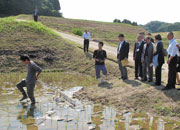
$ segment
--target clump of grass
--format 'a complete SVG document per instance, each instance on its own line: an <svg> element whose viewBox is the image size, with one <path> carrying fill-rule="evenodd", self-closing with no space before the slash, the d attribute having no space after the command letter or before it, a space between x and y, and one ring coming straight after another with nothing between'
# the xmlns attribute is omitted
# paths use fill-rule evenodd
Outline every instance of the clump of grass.
<svg viewBox="0 0 180 130"><path fill-rule="evenodd" d="M72 31L73 34L80 36L84 35L83 34L82 30L81 30L77 28L73 28Z"/></svg>

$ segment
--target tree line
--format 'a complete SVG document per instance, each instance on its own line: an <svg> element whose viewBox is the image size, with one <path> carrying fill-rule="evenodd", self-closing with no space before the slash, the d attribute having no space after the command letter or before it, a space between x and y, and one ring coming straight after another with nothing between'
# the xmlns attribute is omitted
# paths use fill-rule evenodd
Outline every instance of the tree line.
<svg viewBox="0 0 180 130"><path fill-rule="evenodd" d="M0 16L8 16L12 15L27 14L32 14L34 9L34 8L38 8L40 15L49 16L53 16L62 17L62 14L58 11L61 9L60 5L59 0L0 0Z"/></svg>
<svg viewBox="0 0 180 130"><path fill-rule="evenodd" d="M162 32L167 32L176 31L180 31L180 22L173 23L169 23L158 21L152 21L150 22L145 25L141 25L142 27L148 31L153 33Z"/></svg>
<svg viewBox="0 0 180 130"><path fill-rule="evenodd" d="M122 21L118 19L114 19L114 21L112 22L117 23L122 23L129 24L134 26L138 26L137 22L132 22L129 20L125 19Z"/></svg>

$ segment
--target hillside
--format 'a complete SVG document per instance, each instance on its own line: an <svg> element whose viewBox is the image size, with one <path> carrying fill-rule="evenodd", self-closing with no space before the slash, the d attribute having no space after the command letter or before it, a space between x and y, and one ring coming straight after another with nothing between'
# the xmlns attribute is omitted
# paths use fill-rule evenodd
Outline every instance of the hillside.
<svg viewBox="0 0 180 130"><path fill-rule="evenodd" d="M67 71L78 70L78 72L83 72L87 67L92 66L93 62L89 62L86 58L81 50L76 47L71 43L70 42L63 39L58 35L48 28L40 23L37 23L29 21L25 22L21 21L16 21L13 16L8 18L6 18L0 19L0 72L24 71L25 67L20 63L19 59L19 55L22 54L29 54L33 60L34 60L41 66L45 69L55 70L54 69L61 71Z"/></svg>
<svg viewBox="0 0 180 130"><path fill-rule="evenodd" d="M178 31L180 31L180 22L173 23L169 23L158 21L152 21L146 24L147 25L142 25L142 27L148 31L153 33L162 32Z"/></svg>
<svg viewBox="0 0 180 130"><path fill-rule="evenodd" d="M0 16L9 16L21 14L32 14L34 9L34 8L38 8L40 15L51 16L56 16L61 17L62 15L59 11L61 7L60 6L59 0L0 0Z"/></svg>
<svg viewBox="0 0 180 130"><path fill-rule="evenodd" d="M146 32L143 28L126 24L120 23L114 23L100 22L94 21L69 19L64 18L48 17L42 16L40 19L40 20L43 24L55 29L63 32L72 33L72 29L75 28L77 28L83 31L86 29L88 29L92 36L93 40L97 41L98 40L103 41L106 43L117 46L118 42L118 35L119 33L123 33L126 35L126 39L132 44L134 44L135 39L136 41L136 36L141 32L143 31ZM25 15L21 15L17 17L19 18L31 20L32 18L31 16Z"/></svg>

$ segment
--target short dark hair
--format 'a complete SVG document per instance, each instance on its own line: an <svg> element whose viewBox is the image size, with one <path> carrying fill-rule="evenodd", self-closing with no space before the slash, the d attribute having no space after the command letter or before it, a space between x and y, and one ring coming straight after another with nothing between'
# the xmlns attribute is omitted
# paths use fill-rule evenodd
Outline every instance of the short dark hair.
<svg viewBox="0 0 180 130"><path fill-rule="evenodd" d="M149 35L153 35L150 33L146 34Z"/></svg>
<svg viewBox="0 0 180 130"><path fill-rule="evenodd" d="M119 37L125 38L123 37L125 37L124 34L119 34L118 38Z"/></svg>
<svg viewBox="0 0 180 130"><path fill-rule="evenodd" d="M21 55L20 58L21 61L26 61L26 60L30 61L30 57L27 55Z"/></svg>
<svg viewBox="0 0 180 130"><path fill-rule="evenodd" d="M155 39L158 40L162 40L162 38L160 34L156 34L158 35L155 35Z"/></svg>
<svg viewBox="0 0 180 130"><path fill-rule="evenodd" d="M169 32L170 35L174 36L174 33L173 32Z"/></svg>
<svg viewBox="0 0 180 130"><path fill-rule="evenodd" d="M151 37L147 36L149 37L146 37L147 40L151 40Z"/></svg>
<svg viewBox="0 0 180 130"><path fill-rule="evenodd" d="M141 32L138 34L142 35L145 35L145 32Z"/></svg>
<svg viewBox="0 0 180 130"><path fill-rule="evenodd" d="M103 47L104 43L103 42L99 42L99 45L100 43Z"/></svg>

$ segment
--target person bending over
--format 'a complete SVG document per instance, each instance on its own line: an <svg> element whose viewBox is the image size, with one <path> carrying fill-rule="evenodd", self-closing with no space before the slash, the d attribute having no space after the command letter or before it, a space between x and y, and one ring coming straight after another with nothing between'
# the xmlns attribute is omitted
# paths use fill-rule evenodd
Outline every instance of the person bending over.
<svg viewBox="0 0 180 130"><path fill-rule="evenodd" d="M28 72L27 73L26 79L21 81L21 82L17 84L17 87L22 94L23 95L22 99L19 100L22 101L28 98L29 97L31 101L31 104L35 104L35 102L34 91L36 82L39 76L42 71L42 70L37 64L30 60L29 56L25 55L21 56L20 55L20 59L24 65L27 65ZM27 95L26 93L23 87L26 87L27 89Z"/></svg>

